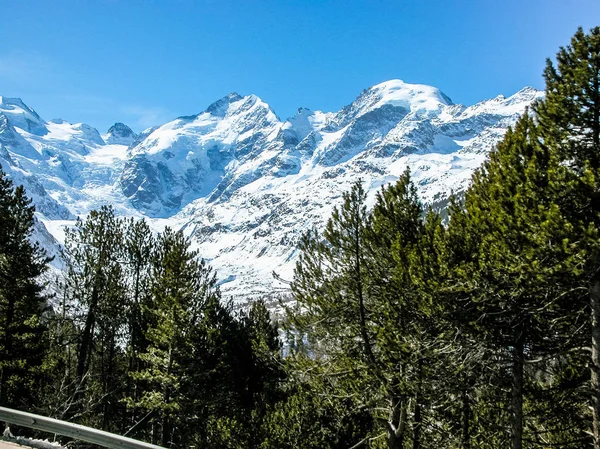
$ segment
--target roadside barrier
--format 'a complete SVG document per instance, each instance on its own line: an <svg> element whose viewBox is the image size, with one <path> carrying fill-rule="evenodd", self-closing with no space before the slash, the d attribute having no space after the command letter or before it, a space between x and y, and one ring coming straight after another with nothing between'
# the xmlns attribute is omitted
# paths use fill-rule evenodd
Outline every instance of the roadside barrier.
<svg viewBox="0 0 600 449"><path fill-rule="evenodd" d="M119 448L128 449L165 449L159 446L88 427L55 419L2 407L0 407L0 421L51 433L69 437L108 448L115 449Z"/></svg>

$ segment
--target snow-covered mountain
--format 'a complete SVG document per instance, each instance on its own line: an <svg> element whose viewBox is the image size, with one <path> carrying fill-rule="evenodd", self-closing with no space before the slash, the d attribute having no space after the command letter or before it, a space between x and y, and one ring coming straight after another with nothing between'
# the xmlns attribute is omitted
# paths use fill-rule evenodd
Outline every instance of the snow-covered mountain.
<svg viewBox="0 0 600 449"><path fill-rule="evenodd" d="M453 104L450 98L434 87L392 80L364 90L354 102L334 114L300 108L295 116L284 121L264 101L254 95L243 96L233 93L219 100L198 115L181 117L137 135L123 123L116 123L103 137L91 126L56 120L46 122L19 99L0 97L0 164L18 183L23 183L37 206L39 219L51 234L40 232L52 247L50 234L60 242L65 224L108 201L121 215L146 216L156 231L167 225L184 229L219 273L224 293L243 299L277 289L272 271L291 279L299 236L309 227L322 226L353 181L362 179L371 199L380 186L395 181L408 166L425 204L442 204L452 192L464 190L472 173L515 120L542 93L529 87L508 98L501 96L468 107Z"/></svg>
<svg viewBox="0 0 600 449"><path fill-rule="evenodd" d="M136 140L138 136L126 125L121 122L116 123L108 129L107 133L103 136L103 140L108 144L119 144L129 146Z"/></svg>

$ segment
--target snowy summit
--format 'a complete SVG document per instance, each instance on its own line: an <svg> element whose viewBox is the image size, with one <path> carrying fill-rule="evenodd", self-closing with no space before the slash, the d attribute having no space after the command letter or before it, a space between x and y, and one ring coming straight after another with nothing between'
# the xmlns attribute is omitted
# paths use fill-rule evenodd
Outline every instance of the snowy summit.
<svg viewBox="0 0 600 449"><path fill-rule="evenodd" d="M71 124L63 120L46 121L19 99L0 97L0 164L18 184L23 184L37 207L38 228L37 237L53 253L64 235L64 226L102 204L111 203L119 215L145 216L158 232L165 225L184 229L203 255L217 270L223 292L240 299L274 290L273 270L289 280L292 276L298 239L307 228L322 226L342 195L356 179L362 178L371 200L379 186L392 182L409 166L423 202L430 205L444 205L451 192L464 191L472 173L522 112L543 93L528 87L507 98L501 96L470 106L456 105L436 87L391 80L364 90L354 101L337 112L323 112L300 108L295 116L282 121L265 101L254 95L242 96L234 92L212 104L198 115L181 117L136 135L128 126L117 122L103 135L87 124Z"/></svg>

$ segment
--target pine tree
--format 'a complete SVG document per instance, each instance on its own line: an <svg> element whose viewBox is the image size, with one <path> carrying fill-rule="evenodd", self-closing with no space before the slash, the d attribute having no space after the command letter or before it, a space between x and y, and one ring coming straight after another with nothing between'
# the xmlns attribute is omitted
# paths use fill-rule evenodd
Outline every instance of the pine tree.
<svg viewBox="0 0 600 449"><path fill-rule="evenodd" d="M124 383L125 370L122 348L119 343L124 336L128 304L125 300L125 284L122 266L122 244L123 226L111 207L104 206L98 211L92 211L85 220L77 219L74 229L67 229L62 257L66 265L64 288L67 300L76 310L74 320L79 328L73 381L75 404L69 415L86 415L88 424L112 430L114 425L121 424L119 417L123 411L119 405Z"/></svg>
<svg viewBox="0 0 600 449"><path fill-rule="evenodd" d="M136 220L132 218L125 223L124 240L123 269L126 281L127 311L127 369L129 373L142 371L143 363L140 357L147 350L148 344L146 333L152 324L150 315L147 311L151 308L152 297L151 292L151 267L155 246L155 239L147 223L143 220ZM131 405L137 403L142 393L143 386L136 380L128 375L126 397L130 398ZM144 416L140 416L139 410L132 405L128 410L129 416L128 430L143 429Z"/></svg>
<svg viewBox="0 0 600 449"><path fill-rule="evenodd" d="M426 351L422 344L422 320L419 289L415 287L412 258L418 256L420 240L424 230L422 220L423 210L417 196L415 187L411 184L409 172L405 171L395 185L391 185L378 193L367 232L371 256L370 265L374 282L370 284L373 296L379 298L374 307L374 314L379 316L377 327L377 341L385 371L392 375L388 390L389 404L399 404L392 408L388 421L388 447L402 447L409 433L409 416L413 417L413 446L419 447L422 427L422 398L423 360ZM414 402L413 411L409 408Z"/></svg>
<svg viewBox="0 0 600 449"><path fill-rule="evenodd" d="M600 27L594 27L587 35L580 27L571 40L570 45L560 49L556 56L556 66L548 59L544 75L546 82L546 98L538 103L534 108L539 121L544 144L560 153L565 167L569 167L568 178L564 185L564 192L560 204L563 211L569 216L576 234L573 240L578 242L583 260L579 286L588 289L587 301L589 309L591 336L590 390L593 420L594 448L600 448L600 278L598 261L600 253L600 79ZM575 301L571 317L582 307Z"/></svg>
<svg viewBox="0 0 600 449"><path fill-rule="evenodd" d="M350 192L344 195L344 205L339 209L335 209L323 235L323 241L315 231L303 237L301 259L297 266L293 288L299 311L289 317L300 335L308 335L311 357L304 359L304 370L331 379L330 385L337 395L346 395L370 413L385 437L389 448L402 448L410 440L414 448L420 448L426 438L430 444L440 436L431 431L435 421L431 404L436 365L441 361L443 326L436 321L440 309L434 299L440 243L444 232L439 217L432 213L425 216L407 171L397 182L378 193L373 211L368 213L365 206L365 195L360 183L355 184ZM374 435L364 435L364 444Z"/></svg>
<svg viewBox="0 0 600 449"><path fill-rule="evenodd" d="M490 159L474 176L466 196L464 212L454 210L451 219L449 233L454 245L463 256L454 269L464 298L462 308L463 324L500 354L504 354L511 367L511 448L518 449L522 448L523 428L524 363L526 357L555 352L559 344L555 338L548 338L550 323L559 323L565 310L561 301L560 285L566 281L557 274L566 272L576 264L573 251L569 243L572 228L561 212L558 202L564 185L564 174L557 154L547 147L539 144L538 129L532 118L526 113L491 154ZM565 335L558 328L549 333L559 338Z"/></svg>
<svg viewBox="0 0 600 449"><path fill-rule="evenodd" d="M181 410L184 396L193 396L193 391L185 391L186 377L190 372L183 362L193 350L190 336L199 325L203 315L203 307L213 298L219 298L214 274L204 261L198 258L197 252L190 249L190 241L184 237L182 232L175 232L168 228L159 236L153 264L151 287L153 301L144 307L144 312L148 314L152 326L146 331L147 350L140 355L143 365L142 370L132 373L134 379L147 384L141 397L135 402L129 397L129 405L142 408L153 415L151 422L153 429L152 440L157 441L164 446L185 443L185 435L181 433L184 417L188 414L193 415L193 410Z"/></svg>
<svg viewBox="0 0 600 449"><path fill-rule="evenodd" d="M396 425L394 435L388 435L389 444L397 439L400 446L402 440L410 436L413 449L424 445L440 444L446 438L432 430L439 427L441 417L434 412L443 398L444 384L438 382L442 367L446 365L449 353L446 338L447 330L437 289L440 276L440 261L444 231L440 217L431 211L425 214L407 170L396 183L383 189L378 193L367 229L369 246L370 296L378 298L373 305L374 315L378 317L376 322L378 351L386 373L393 379L388 388L390 399L401 405L399 418L405 421ZM405 436L398 431L404 427Z"/></svg>
<svg viewBox="0 0 600 449"><path fill-rule="evenodd" d="M329 394L346 395L363 408L371 408L382 402L380 388L383 377L375 347L375 333L370 309L372 300L368 292L369 274L367 264L367 247L365 232L368 216L365 203L366 195L360 181L352 186L350 192L344 193L342 207L335 208L322 236L314 230L304 235L300 244L301 255L296 267L292 289L297 308L288 310L288 318L300 342L307 339L310 358L300 357L296 369L329 379Z"/></svg>
<svg viewBox="0 0 600 449"><path fill-rule="evenodd" d="M245 437L241 442L243 447L258 447L264 439L265 435L257 430L263 428L263 423L267 414L268 407L280 401L283 397L282 384L285 378L284 366L281 354L281 345L276 324L272 322L271 316L263 300L257 300L252 303L247 311L240 316L240 334L238 349L244 348L241 353L237 352L236 357L241 359L239 370L243 377L242 390L238 393L243 398L241 416L242 428L253 429L249 432L245 432Z"/></svg>
<svg viewBox="0 0 600 449"><path fill-rule="evenodd" d="M275 401L278 395L279 385L285 375L282 368L281 348L282 346L276 323L273 322L270 314L263 300L257 300L252 303L247 313L242 318L242 324L246 334L246 338L250 344L252 357L252 367L250 379L255 403L253 408L258 408Z"/></svg>
<svg viewBox="0 0 600 449"><path fill-rule="evenodd" d="M326 385L319 384L317 378L313 378L311 383L297 379L286 383L287 390L285 399L272 404L268 404L268 412L262 424L261 434L265 436L260 445L252 446L263 449L277 448L286 449L302 448L307 449L347 449L352 447L367 434L373 426L372 419L368 411L358 408L351 398L337 396L333 394L329 396L323 393L328 391ZM378 440L373 440L373 444L377 444Z"/></svg>
<svg viewBox="0 0 600 449"><path fill-rule="evenodd" d="M43 314L46 308L46 299L42 293L44 287L39 282L38 278L45 270L50 259L39 245L30 241L34 224L34 209L21 186L14 188L10 179L0 169L0 370L0 405L29 409L35 404L38 396L39 383L43 375L42 368L43 355L47 345L45 324Z"/></svg>
<svg viewBox="0 0 600 449"><path fill-rule="evenodd" d="M262 301L253 302L249 310L234 314L230 303L222 304L217 296L209 299L203 309L203 319L190 335L191 350L183 363L187 369L186 382L188 394L183 406L194 418L189 420L188 425L198 435L193 444L217 448L235 448L258 447L264 438L262 430L268 407L282 398L281 385L284 376L277 328L272 323L267 309Z"/></svg>

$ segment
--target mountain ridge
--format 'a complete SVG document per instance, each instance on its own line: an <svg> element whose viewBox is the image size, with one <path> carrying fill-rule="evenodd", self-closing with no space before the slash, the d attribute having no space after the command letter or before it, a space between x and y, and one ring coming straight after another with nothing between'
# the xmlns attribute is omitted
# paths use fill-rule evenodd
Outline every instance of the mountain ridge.
<svg viewBox="0 0 600 449"><path fill-rule="evenodd" d="M247 296L269 293L274 287L271 271L275 270L288 279L292 276L297 242L301 233L312 226L321 227L344 191L358 178L362 178L371 199L379 186L392 182L408 167L425 204L441 204L451 192L464 190L472 173L522 112L543 93L527 86L509 97L500 96L469 106L456 104L436 87L390 80L364 90L354 101L335 113L300 108L295 116L282 120L259 96L232 93L216 101L197 115L183 116L137 134L119 121L103 135L89 125L58 120L45 121L20 99L0 97L0 162L16 183L23 183L38 209L39 226L45 226L59 243L64 233L61 229L76 217L109 202L120 216L146 217L157 232L165 225L183 229L218 272L225 294ZM57 242L44 242L52 251Z"/></svg>

